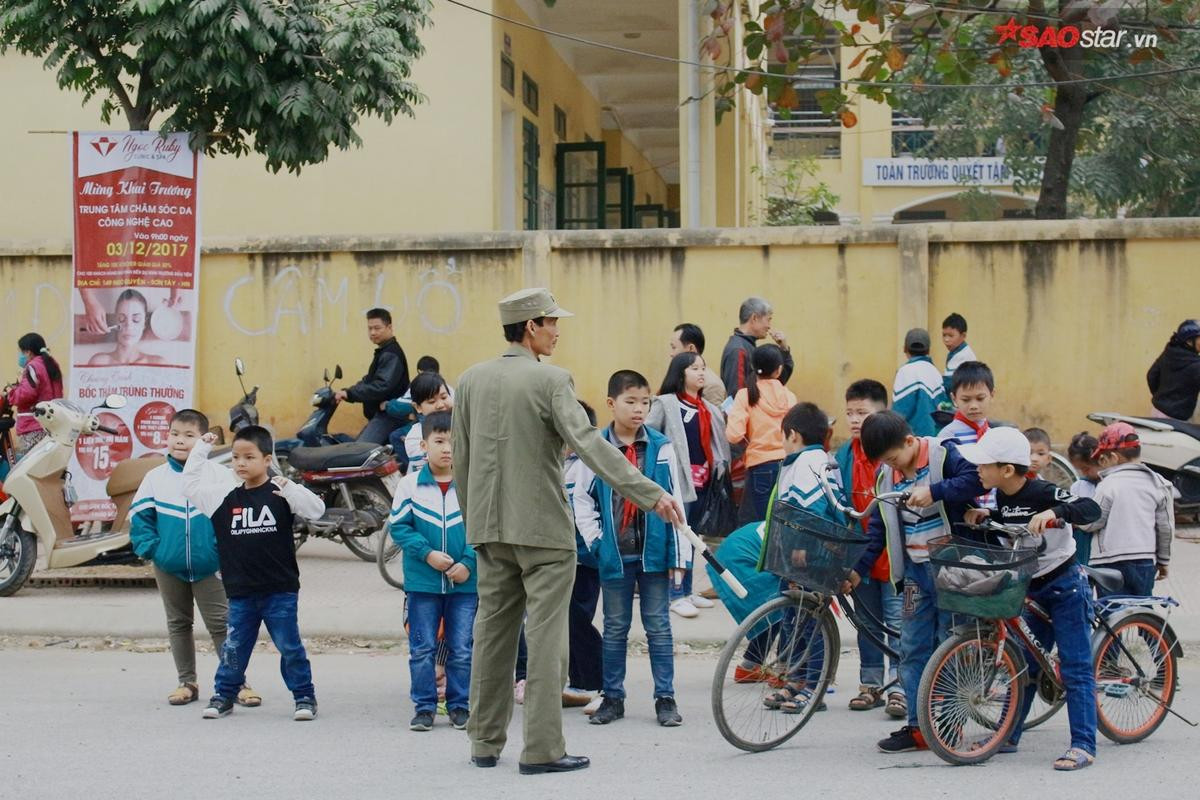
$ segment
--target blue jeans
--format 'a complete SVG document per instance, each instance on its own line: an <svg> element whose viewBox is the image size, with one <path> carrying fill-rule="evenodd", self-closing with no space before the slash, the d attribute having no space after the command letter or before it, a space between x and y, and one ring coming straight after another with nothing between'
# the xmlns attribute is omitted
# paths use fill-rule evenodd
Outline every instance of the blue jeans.
<svg viewBox="0 0 1200 800"><path fill-rule="evenodd" d="M903 598L897 593L893 584L887 579L864 578L853 594L853 599L864 611L860 616L869 630L882 640L884 631L874 622L881 619L888 627L898 630L903 630L902 620ZM884 654L863 631L858 631L857 640L860 656L860 685L878 688L884 687ZM898 662L894 659L889 659L890 663L886 683L892 683L898 676ZM898 638L889 636L886 641L889 647L899 652L900 642ZM902 685L892 691L904 692Z"/></svg>
<svg viewBox="0 0 1200 800"><path fill-rule="evenodd" d="M1096 755L1097 712L1090 643L1091 631L1091 606L1090 589L1082 571L1075 567L1048 584L1030 591L1029 597L1043 608L1051 618L1050 624L1030 614L1025 614L1025 620L1038 643L1047 650L1057 644L1059 657L1059 673L1065 688L1072 747ZM1027 656L1029 680L1020 717L1010 742L1019 742L1024 722L1032 704L1041 668L1031 656Z"/></svg>
<svg viewBox="0 0 1200 800"><path fill-rule="evenodd" d="M583 565L577 565L569 615L569 685L574 688L590 691L597 691L603 688L603 639L593 624L600 595L599 570Z"/></svg>
<svg viewBox="0 0 1200 800"><path fill-rule="evenodd" d="M743 506L749 507L749 521L760 521L766 518L769 499L777 481L781 462L777 460L756 465L747 469L746 473Z"/></svg>
<svg viewBox="0 0 1200 800"><path fill-rule="evenodd" d="M234 699L245 682L245 672L256 642L260 626L264 624L281 658L280 666L283 679L296 701L315 698L310 663L300 636L297 613L298 592L286 592L228 598L227 636L220 652L220 660L215 679L215 694L226 699Z"/></svg>
<svg viewBox="0 0 1200 800"><path fill-rule="evenodd" d="M445 665L446 675L446 704L449 709L468 709L474 619L478 604L478 595L474 593L439 594L418 592L407 594L410 655L410 695L417 713L435 713L437 706L437 692L435 671L435 659L438 648L437 633L441 624L447 653Z"/></svg>
<svg viewBox="0 0 1200 800"><path fill-rule="evenodd" d="M932 565L927 562L916 564L906 554L904 562L905 579L902 600L902 626L901 630L899 676L906 696L916 699L923 670L936 648L947 636L952 624L952 613L940 610L937 606ZM918 726L916 701L908 704L908 725L914 728Z"/></svg>
<svg viewBox="0 0 1200 800"><path fill-rule="evenodd" d="M1122 595L1148 597L1154 595L1154 585L1157 569L1153 559L1137 559L1110 563L1096 566L1117 570L1122 574L1124 581L1123 588L1115 592L1107 592L1102 589L1098 588L1097 593L1099 597L1105 597L1113 595Z"/></svg>
<svg viewBox="0 0 1200 800"><path fill-rule="evenodd" d="M370 419L357 437L357 442L368 442L376 444L388 444L390 436L400 423L382 411L377 411L374 416Z"/></svg>
<svg viewBox="0 0 1200 800"><path fill-rule="evenodd" d="M633 597L635 584L638 590L642 624L646 633L655 697L673 697L673 641L669 615L669 583L668 572L648 573L642 570L642 561L625 561L623 577L615 580L601 580L604 618L603 645L603 690L606 698L625 699L624 681L626 673L627 642L633 614Z"/></svg>

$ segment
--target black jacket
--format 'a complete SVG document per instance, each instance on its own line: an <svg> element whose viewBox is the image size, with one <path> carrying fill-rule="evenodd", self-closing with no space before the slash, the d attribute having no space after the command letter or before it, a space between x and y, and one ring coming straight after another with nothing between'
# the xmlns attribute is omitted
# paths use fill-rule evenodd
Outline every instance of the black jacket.
<svg viewBox="0 0 1200 800"><path fill-rule="evenodd" d="M720 376L725 386L728 397L735 397L738 390L746 387L754 373L751 363L751 356L758 342L752 337L735 329L722 354L720 366ZM786 384L793 373L794 363L790 351L783 351L784 363L779 382Z"/></svg>
<svg viewBox="0 0 1200 800"><path fill-rule="evenodd" d="M409 388L409 371L405 354L394 337L378 347L375 351L368 373L358 383L346 390L347 399L352 402L362 403L364 416L369 420L380 412L380 403L402 396Z"/></svg>
<svg viewBox="0 0 1200 800"><path fill-rule="evenodd" d="M1154 407L1169 417L1185 421L1189 420L1195 411L1200 390L1200 353L1182 344L1171 343L1167 345L1148 371L1147 380Z"/></svg>

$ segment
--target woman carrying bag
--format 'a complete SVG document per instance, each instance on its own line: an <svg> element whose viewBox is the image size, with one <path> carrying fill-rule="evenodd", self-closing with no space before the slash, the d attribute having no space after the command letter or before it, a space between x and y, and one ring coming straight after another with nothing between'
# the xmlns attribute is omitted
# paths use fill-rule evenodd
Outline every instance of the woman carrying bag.
<svg viewBox="0 0 1200 800"><path fill-rule="evenodd" d="M722 498L710 496L714 492L726 492L726 481L730 460L730 448L725 435L724 417L720 409L701 397L706 378L706 365L702 355L685 351L672 358L658 396L654 401L646 421L648 426L665 434L674 448L680 473L676 479L685 503L689 525L696 529L702 515L711 502L717 502ZM696 617L699 608L713 607L712 601L693 593L692 572L689 568L681 585L670 587L670 610L683 617Z"/></svg>

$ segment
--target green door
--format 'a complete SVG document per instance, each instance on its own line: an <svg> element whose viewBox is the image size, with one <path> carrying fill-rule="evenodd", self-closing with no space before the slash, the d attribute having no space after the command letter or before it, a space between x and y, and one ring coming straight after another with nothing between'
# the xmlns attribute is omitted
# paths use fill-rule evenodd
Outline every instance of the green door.
<svg viewBox="0 0 1200 800"><path fill-rule="evenodd" d="M620 167L611 167L606 170L608 178L606 194L607 204L606 227L611 229L620 228L634 228L634 179L628 168Z"/></svg>
<svg viewBox="0 0 1200 800"><path fill-rule="evenodd" d="M603 142L579 142L556 144L556 198L557 220L559 229L602 229L606 227L607 208L606 204L607 174L605 162L605 147Z"/></svg>
<svg viewBox="0 0 1200 800"><path fill-rule="evenodd" d="M635 223L634 227L641 228L658 228L666 226L665 213L663 205L659 204L643 204L634 206L635 218Z"/></svg>
<svg viewBox="0 0 1200 800"><path fill-rule="evenodd" d="M527 119L523 119L523 139L522 144L524 229L529 230L536 230L539 226L538 199L539 171L538 163L540 152L537 125Z"/></svg>

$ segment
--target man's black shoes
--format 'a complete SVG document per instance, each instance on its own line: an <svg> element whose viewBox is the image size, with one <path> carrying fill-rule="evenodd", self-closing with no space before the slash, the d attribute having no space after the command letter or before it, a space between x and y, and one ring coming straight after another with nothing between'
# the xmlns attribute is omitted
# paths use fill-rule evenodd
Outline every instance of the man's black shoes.
<svg viewBox="0 0 1200 800"><path fill-rule="evenodd" d="M492 768L497 766L498 758L497 756L472 756L471 760L474 765L480 768Z"/></svg>
<svg viewBox="0 0 1200 800"><path fill-rule="evenodd" d="M590 764L588 757L565 755L555 761L546 763L534 764L519 763L519 773L525 775L568 772L587 768Z"/></svg>

